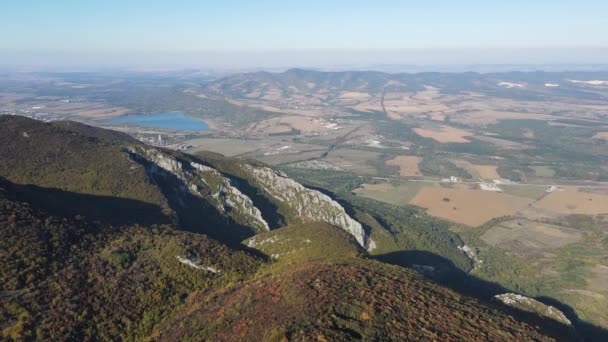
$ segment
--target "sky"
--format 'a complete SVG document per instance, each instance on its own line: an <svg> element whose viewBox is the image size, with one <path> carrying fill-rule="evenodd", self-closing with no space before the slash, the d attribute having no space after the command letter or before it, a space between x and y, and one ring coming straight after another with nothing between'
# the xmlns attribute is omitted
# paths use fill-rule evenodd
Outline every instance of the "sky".
<svg viewBox="0 0 608 342"><path fill-rule="evenodd" d="M0 7L0 64L118 64L203 66L207 64L226 67L301 64L339 64L374 63L378 64L523 63L599 63L608 57L608 1L534 0L472 0L450 1L444 0L406 1L310 0L306 1L242 0L205 1L183 0L162 1L144 0L2 0Z"/></svg>

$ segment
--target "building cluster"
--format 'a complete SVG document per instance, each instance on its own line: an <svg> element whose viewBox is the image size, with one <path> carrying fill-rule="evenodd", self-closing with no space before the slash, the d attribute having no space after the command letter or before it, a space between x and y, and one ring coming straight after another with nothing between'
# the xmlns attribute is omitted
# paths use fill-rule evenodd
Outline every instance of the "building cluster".
<svg viewBox="0 0 608 342"><path fill-rule="evenodd" d="M155 146L164 147L168 145L168 139L164 138L161 134L156 135L158 136L152 136L138 135L137 134L136 139L149 145Z"/></svg>
<svg viewBox="0 0 608 342"><path fill-rule="evenodd" d="M445 178L441 179L441 182L444 183L461 183L462 181L462 179L458 177L454 176L449 177L451 178Z"/></svg>

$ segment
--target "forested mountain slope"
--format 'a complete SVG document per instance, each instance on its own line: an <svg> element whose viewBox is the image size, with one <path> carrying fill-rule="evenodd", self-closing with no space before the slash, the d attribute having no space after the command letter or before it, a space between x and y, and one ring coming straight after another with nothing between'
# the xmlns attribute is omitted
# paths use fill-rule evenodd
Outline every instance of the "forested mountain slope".
<svg viewBox="0 0 608 342"><path fill-rule="evenodd" d="M48 124L18 117L0 117L0 264L0 329L3 339L74 340L154 339L265 340L355 339L526 340L577 339L571 328L537 317L479 301L439 285L412 270L372 260L367 253L385 242L372 240L371 232L383 229L372 217L344 206L326 194L306 187L262 164L211 154L192 156L142 144L124 135L69 122Z"/></svg>

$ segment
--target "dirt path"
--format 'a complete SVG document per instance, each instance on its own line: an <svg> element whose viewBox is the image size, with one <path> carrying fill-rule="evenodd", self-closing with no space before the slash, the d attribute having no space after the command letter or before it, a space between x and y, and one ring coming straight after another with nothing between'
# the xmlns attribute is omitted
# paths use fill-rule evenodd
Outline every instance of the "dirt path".
<svg viewBox="0 0 608 342"><path fill-rule="evenodd" d="M381 98L381 107L383 112L387 119L388 117L389 119L385 106L385 101L386 87L383 87Z"/></svg>
<svg viewBox="0 0 608 342"><path fill-rule="evenodd" d="M346 133L346 134L336 139L336 141L331 145L329 147L327 151L321 154L321 155L318 159L324 159L330 152L334 150L345 141L346 141L348 137L366 125L364 124L363 124Z"/></svg>

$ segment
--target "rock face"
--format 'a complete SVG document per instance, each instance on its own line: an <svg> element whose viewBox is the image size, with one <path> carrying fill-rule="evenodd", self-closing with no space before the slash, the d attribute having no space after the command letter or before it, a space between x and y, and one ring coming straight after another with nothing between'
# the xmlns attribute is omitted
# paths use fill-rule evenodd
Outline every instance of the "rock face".
<svg viewBox="0 0 608 342"><path fill-rule="evenodd" d="M170 153L151 147L137 146L128 149L128 153L131 158L144 166L148 175L152 181L161 177L169 177L177 179L178 194L185 196L195 196L204 200L217 209L221 214L231 218L240 224L254 228L257 232L268 231L269 225L254 202L238 188L238 183L226 176L215 168L189 159L185 157L176 157ZM376 245L374 241L367 236L361 224L348 215L345 210L340 204L321 192L307 188L282 173L267 167L252 166L248 164L243 164L239 166L258 184L258 188L264 192L288 213L293 223L320 222L325 222L341 228L354 236L358 243L369 250L375 249ZM180 205L187 205L185 200L179 200Z"/></svg>
<svg viewBox="0 0 608 342"><path fill-rule="evenodd" d="M521 295L513 293L507 293L494 296L494 299L501 302L506 305L522 310L538 314L552 319L569 326L572 325L571 321L559 310L555 307L544 304L534 299Z"/></svg>
<svg viewBox="0 0 608 342"><path fill-rule="evenodd" d="M325 222L340 227L355 237L355 238L360 245L369 249L373 249L375 245L374 241L368 238L361 224L349 216L341 205L326 195L318 191L309 189L297 182L289 178L282 173L267 167L256 167L249 165L243 166L261 186L267 194L291 209L293 214L301 223L317 221Z"/></svg>
<svg viewBox="0 0 608 342"><path fill-rule="evenodd" d="M464 246L458 246L457 248L460 250L472 261L473 265L473 270L477 269L483 262L478 256L474 248L472 248L466 245L462 245Z"/></svg>
<svg viewBox="0 0 608 342"><path fill-rule="evenodd" d="M194 268L197 269L206 271L217 274L222 272L221 271L213 267L207 266L203 266L196 264L195 259L191 257L187 258L179 256L176 256L176 258L179 262Z"/></svg>
<svg viewBox="0 0 608 342"><path fill-rule="evenodd" d="M198 197L205 198L205 194L209 194L207 200L221 213L231 217L240 223L251 226L257 230L269 230L268 223L264 220L260 211L254 204L252 200L233 185L232 180L213 168L196 162L185 160L179 160L172 156L157 149L140 147L142 148L132 148L128 151L132 157L147 160L146 172L150 174L160 174L161 170L171 174L181 181L182 185L181 191Z"/></svg>

